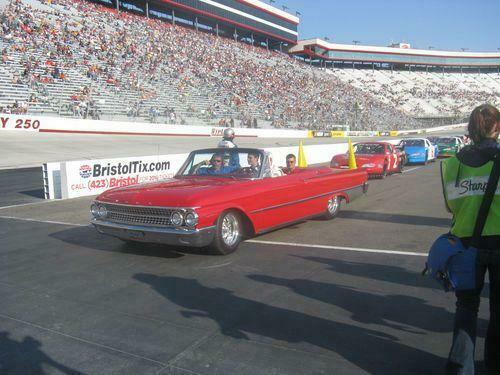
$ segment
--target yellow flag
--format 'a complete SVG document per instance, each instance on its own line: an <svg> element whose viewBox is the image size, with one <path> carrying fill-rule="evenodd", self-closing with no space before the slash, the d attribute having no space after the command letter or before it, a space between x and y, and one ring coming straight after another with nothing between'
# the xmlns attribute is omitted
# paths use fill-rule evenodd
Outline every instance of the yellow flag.
<svg viewBox="0 0 500 375"><path fill-rule="evenodd" d="M348 138L348 145L349 161L348 163L349 169L357 169L357 166L354 151L352 143L350 138Z"/></svg>
<svg viewBox="0 0 500 375"><path fill-rule="evenodd" d="M302 141L299 142L298 161L298 167L301 168L305 168L307 167L307 163L304 150L303 147Z"/></svg>

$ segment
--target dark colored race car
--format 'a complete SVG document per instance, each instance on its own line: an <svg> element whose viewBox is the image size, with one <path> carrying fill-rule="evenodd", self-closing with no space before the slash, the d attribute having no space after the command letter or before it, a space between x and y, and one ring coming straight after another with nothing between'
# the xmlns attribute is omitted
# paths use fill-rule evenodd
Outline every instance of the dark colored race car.
<svg viewBox="0 0 500 375"><path fill-rule="evenodd" d="M462 142L457 138L459 137L441 137L437 139L437 144L439 151L438 157L448 157L455 156L458 151L462 148Z"/></svg>

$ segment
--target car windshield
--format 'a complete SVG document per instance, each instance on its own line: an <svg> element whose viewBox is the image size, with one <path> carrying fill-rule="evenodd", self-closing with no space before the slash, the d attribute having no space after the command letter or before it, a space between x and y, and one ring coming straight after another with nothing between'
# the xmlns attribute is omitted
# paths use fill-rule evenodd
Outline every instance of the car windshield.
<svg viewBox="0 0 500 375"><path fill-rule="evenodd" d="M221 177L256 178L260 176L264 154L259 150L245 149L213 149L209 150L203 150L192 152L184 165L177 175L188 176Z"/></svg>
<svg viewBox="0 0 500 375"><path fill-rule="evenodd" d="M456 141L456 139L454 138L447 137L445 138L439 138L438 140L438 144L451 145L455 145Z"/></svg>
<svg viewBox="0 0 500 375"><path fill-rule="evenodd" d="M422 147L426 145L425 144L424 140L418 139L407 139L403 141L404 146L418 146Z"/></svg>
<svg viewBox="0 0 500 375"><path fill-rule="evenodd" d="M357 144L354 146L354 150L355 154L383 154L384 152L384 146L380 144Z"/></svg>

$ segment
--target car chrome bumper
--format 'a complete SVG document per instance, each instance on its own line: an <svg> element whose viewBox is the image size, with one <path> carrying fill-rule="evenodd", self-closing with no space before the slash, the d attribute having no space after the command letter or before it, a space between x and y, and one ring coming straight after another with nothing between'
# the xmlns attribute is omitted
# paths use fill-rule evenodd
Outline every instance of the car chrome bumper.
<svg viewBox="0 0 500 375"><path fill-rule="evenodd" d="M91 222L99 233L116 237L123 240L150 243L157 243L171 245L198 247L203 247L208 245L213 241L215 234L215 226L198 229L187 230L187 229L166 228L145 226L132 225L116 223L103 220L92 219Z"/></svg>

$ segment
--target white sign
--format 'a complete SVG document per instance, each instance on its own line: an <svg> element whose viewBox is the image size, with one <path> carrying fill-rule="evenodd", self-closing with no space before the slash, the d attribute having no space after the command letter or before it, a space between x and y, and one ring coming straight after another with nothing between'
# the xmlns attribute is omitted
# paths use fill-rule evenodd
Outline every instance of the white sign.
<svg viewBox="0 0 500 375"><path fill-rule="evenodd" d="M62 198L71 198L98 194L107 190L118 187L123 187L140 183L154 182L167 179L173 177L186 159L188 154L174 154L168 155L94 160L74 161L61 163L61 192Z"/></svg>

